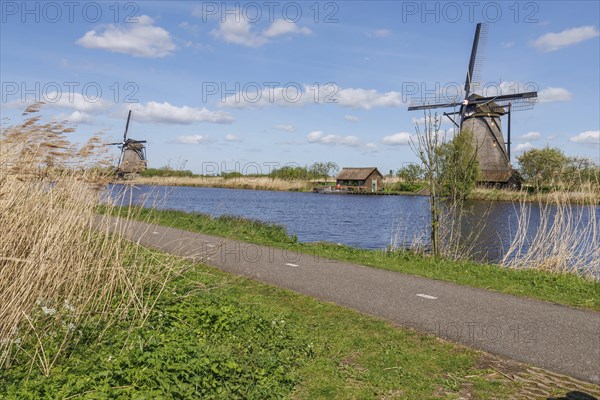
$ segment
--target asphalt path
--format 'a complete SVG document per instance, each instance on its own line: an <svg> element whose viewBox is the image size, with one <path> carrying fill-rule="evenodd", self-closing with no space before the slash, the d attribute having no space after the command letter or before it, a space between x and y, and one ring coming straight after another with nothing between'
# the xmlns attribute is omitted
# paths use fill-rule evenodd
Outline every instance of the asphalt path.
<svg viewBox="0 0 600 400"><path fill-rule="evenodd" d="M210 265L221 270L287 289L389 320L398 325L433 334L446 339L495 354L528 363L600 385L600 313L581 310L536 300L512 296L495 292L322 258L318 256L299 253L134 221L119 222L114 218L108 223L112 229L139 244Z"/></svg>

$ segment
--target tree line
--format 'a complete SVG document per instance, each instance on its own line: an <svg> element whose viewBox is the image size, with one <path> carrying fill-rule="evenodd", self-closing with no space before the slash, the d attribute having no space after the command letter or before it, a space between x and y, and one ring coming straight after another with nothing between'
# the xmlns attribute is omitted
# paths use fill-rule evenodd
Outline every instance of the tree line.
<svg viewBox="0 0 600 400"><path fill-rule="evenodd" d="M247 174L245 175L238 171L222 171L218 176L228 179L232 179L242 177L267 177L275 179L290 180L312 180L327 179L334 176L339 172L339 168L337 164L333 162L316 162L310 165L300 166L301 165L287 166L274 169L269 174ZM175 169L169 166L164 166L160 168L147 168L139 174L144 177L184 177L205 176L195 174L190 170Z"/></svg>
<svg viewBox="0 0 600 400"><path fill-rule="evenodd" d="M535 190L545 190L550 188L570 190L585 184L600 185L600 165L587 158L574 156L567 156L560 148L547 146L541 149L530 149L517 157L516 169L524 180L525 183ZM462 186L455 189L461 192L467 192L474 186L476 179L475 164L473 159L474 151L466 141L468 134L463 132L452 141L438 144L439 164L439 177L446 192L453 192L452 185L456 183ZM426 180L426 169L422 164L412 163L402 167L395 172L396 176L409 185L415 185Z"/></svg>

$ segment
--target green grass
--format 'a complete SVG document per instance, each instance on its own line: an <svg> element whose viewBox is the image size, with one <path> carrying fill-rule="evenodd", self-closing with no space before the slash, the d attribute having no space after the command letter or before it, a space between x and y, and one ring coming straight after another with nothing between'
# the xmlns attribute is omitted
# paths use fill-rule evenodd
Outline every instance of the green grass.
<svg viewBox="0 0 600 400"><path fill-rule="evenodd" d="M139 208L129 214L129 217L150 221L160 224L194 232L198 232L317 255L321 257L347 261L353 263L435 279L520 296L529 297L570 306L600 311L600 285L597 281L565 273L561 274L534 270L509 269L495 265L490 265L428 257L408 252L391 252L359 249L327 243L298 243L296 237L290 237L284 228L280 226L236 217L224 216L217 218L201 214L195 214L169 210L143 209Z"/></svg>
<svg viewBox="0 0 600 400"><path fill-rule="evenodd" d="M483 353L428 336L397 328L386 322L331 304L325 303L288 291L230 275L205 266L188 264L187 271L168 285L143 326L129 329L127 321L114 325L99 339L97 327L77 327L78 341L55 366L47 378L35 367L29 372L29 359L23 354L10 369L0 371L0 399L190 399L260 399L283 398L308 399L376 399L380 398L453 399L467 391L477 398L510 398L519 385L478 365ZM168 257L150 251L153 257ZM54 340L51 334L45 341Z"/></svg>

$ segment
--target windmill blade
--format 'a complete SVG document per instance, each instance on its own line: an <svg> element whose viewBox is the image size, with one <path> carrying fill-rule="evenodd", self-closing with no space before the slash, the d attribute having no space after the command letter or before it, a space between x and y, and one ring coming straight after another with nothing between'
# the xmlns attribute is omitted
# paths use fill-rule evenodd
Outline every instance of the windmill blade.
<svg viewBox="0 0 600 400"><path fill-rule="evenodd" d="M123 142L115 142L113 143L107 143L104 145L123 145Z"/></svg>
<svg viewBox="0 0 600 400"><path fill-rule="evenodd" d="M131 116L131 110L129 110L128 116L124 133L124 136L123 141L125 142L127 137L128 129Z"/></svg>
<svg viewBox="0 0 600 400"><path fill-rule="evenodd" d="M498 107L505 108L511 105L512 111L518 111L527 110L533 108L538 101L537 92L525 92L519 93L478 98L469 102L469 104L481 104L492 103Z"/></svg>
<svg viewBox="0 0 600 400"><path fill-rule="evenodd" d="M479 97L473 100L469 100L469 104L475 104L484 103L492 101L495 102L508 100L521 99L537 98L537 92L526 92L510 94L493 96L483 97Z"/></svg>
<svg viewBox="0 0 600 400"><path fill-rule="evenodd" d="M465 115L467 111L467 105L466 101L471 95L474 85L474 75L476 71L476 65L477 67L477 79L480 79L479 73L481 64L478 60L478 49L483 30L483 38L487 38L487 30L484 24L478 23L476 27L468 69L464 88L465 96L465 101L460 109L460 120L459 131L462 131L462 126Z"/></svg>
<svg viewBox="0 0 600 400"><path fill-rule="evenodd" d="M145 140L130 140L129 143L147 143L147 141Z"/></svg>
<svg viewBox="0 0 600 400"><path fill-rule="evenodd" d="M487 40L487 25L480 23L478 23L476 27L468 69L464 88L465 94L465 99L469 97L475 87L475 83L480 81L481 77L480 74L483 61L484 50L479 50L480 44L482 48L485 48L484 44Z"/></svg>
<svg viewBox="0 0 600 400"><path fill-rule="evenodd" d="M488 31L488 24L482 22L481 26L473 71L471 77L471 84L470 89L471 93L481 93L483 79L482 75L487 53Z"/></svg>
<svg viewBox="0 0 600 400"><path fill-rule="evenodd" d="M411 106L408 107L408 111L423 110L441 108L455 107L463 104L459 102L450 102L448 103L426 104Z"/></svg>
<svg viewBox="0 0 600 400"><path fill-rule="evenodd" d="M443 115L445 117L451 121L457 128L460 128L459 124L456 123L454 119L454 118L451 117L451 115L457 114L460 112L456 112L448 113L444 112Z"/></svg>

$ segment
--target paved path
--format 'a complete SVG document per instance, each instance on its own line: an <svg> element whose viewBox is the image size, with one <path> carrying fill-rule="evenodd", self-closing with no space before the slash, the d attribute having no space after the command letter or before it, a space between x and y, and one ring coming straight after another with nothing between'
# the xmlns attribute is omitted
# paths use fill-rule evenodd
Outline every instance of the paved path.
<svg viewBox="0 0 600 400"><path fill-rule="evenodd" d="M321 258L317 256L298 253L133 221L125 230L113 220L113 228L119 227L121 233L140 244L207 264L225 271L291 290L389 320L399 325L431 333L469 346L552 370L594 383L600 383L600 313L572 308L424 278Z"/></svg>

